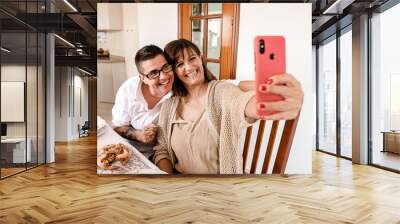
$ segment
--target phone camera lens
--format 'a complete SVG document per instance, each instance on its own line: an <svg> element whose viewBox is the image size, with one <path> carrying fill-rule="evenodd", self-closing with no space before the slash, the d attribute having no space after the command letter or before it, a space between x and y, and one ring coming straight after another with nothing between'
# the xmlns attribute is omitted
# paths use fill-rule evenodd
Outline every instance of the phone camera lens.
<svg viewBox="0 0 400 224"><path fill-rule="evenodd" d="M269 56L271 60L274 60L275 58L275 54L271 53Z"/></svg>
<svg viewBox="0 0 400 224"><path fill-rule="evenodd" d="M265 44L264 40L260 40L259 43L259 50L260 54L263 54L265 51Z"/></svg>

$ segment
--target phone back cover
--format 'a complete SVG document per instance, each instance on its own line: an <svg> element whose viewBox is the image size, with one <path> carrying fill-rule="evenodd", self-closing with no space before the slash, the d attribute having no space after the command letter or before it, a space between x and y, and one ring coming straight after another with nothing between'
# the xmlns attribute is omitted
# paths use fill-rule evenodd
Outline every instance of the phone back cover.
<svg viewBox="0 0 400 224"><path fill-rule="evenodd" d="M276 101L284 100L281 96L273 94L267 94L258 92L258 86L263 83L266 83L269 78L274 75L286 73L285 46L285 40L283 36L257 36L254 40L255 65L256 81L256 94L257 102ZM265 45L265 51L262 55L258 49L259 41L260 39L264 39ZM269 115L277 112L275 111L257 111L259 115Z"/></svg>

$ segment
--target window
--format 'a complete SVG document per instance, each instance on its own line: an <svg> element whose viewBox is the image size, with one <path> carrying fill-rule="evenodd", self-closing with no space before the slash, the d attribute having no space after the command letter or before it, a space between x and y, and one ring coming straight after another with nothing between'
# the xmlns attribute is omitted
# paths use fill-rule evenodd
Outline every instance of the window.
<svg viewBox="0 0 400 224"><path fill-rule="evenodd" d="M0 78L1 84L0 88L2 101L0 109L2 115L1 119L2 129L2 140L0 146L0 178L4 178L11 175L18 173L45 163L45 61L46 57L45 48L45 34L29 26L0 11L1 24L0 37L1 56L0 59L1 74ZM18 12L22 17L24 13L43 13L42 6L45 1L25 2L10 2L0 3L1 6L18 6ZM13 95L16 100L12 103L10 95ZM11 106L18 109L14 110L10 110Z"/></svg>
<svg viewBox="0 0 400 224"><path fill-rule="evenodd" d="M317 112L318 117L317 132L317 149L321 151L330 153L344 158L351 159L352 155L352 64L352 27L350 24L327 39L323 41L319 45L317 53L318 62L318 78L317 83L318 87L317 98L318 105Z"/></svg>
<svg viewBox="0 0 400 224"><path fill-rule="evenodd" d="M318 73L318 120L319 118L318 127L318 149L327 152L336 154L336 84L336 38L331 38L333 39L319 46L318 51L318 60L317 62L319 66Z"/></svg>
<svg viewBox="0 0 400 224"><path fill-rule="evenodd" d="M352 158L352 38L351 25L340 37L340 123L340 144L341 142L340 150L340 154L345 157Z"/></svg>
<svg viewBox="0 0 400 224"><path fill-rule="evenodd" d="M400 20L400 3L379 14L374 14L371 20L371 49L371 64L372 68L371 75L371 97L370 102L371 106L370 117L371 123L370 128L372 144L371 160L372 164L400 171L400 102L399 98L400 94L400 64L398 60L398 54L400 51L400 45L398 42L400 35L397 28Z"/></svg>
<svg viewBox="0 0 400 224"><path fill-rule="evenodd" d="M234 79L235 77L236 63L237 31L239 16L239 4L231 3L181 3L179 6L179 37L190 40L198 46L203 56L204 63L206 64L208 69L219 79Z"/></svg>
<svg viewBox="0 0 400 224"><path fill-rule="evenodd" d="M390 130L391 130L395 131L400 130L400 102L399 98L400 94L400 73L393 73L395 74L390 74L390 115L389 120Z"/></svg>

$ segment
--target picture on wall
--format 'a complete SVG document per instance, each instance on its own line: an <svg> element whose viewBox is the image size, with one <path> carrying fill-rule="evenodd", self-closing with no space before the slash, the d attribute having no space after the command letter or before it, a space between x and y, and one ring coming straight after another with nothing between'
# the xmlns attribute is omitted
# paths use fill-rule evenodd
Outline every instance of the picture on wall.
<svg viewBox="0 0 400 224"><path fill-rule="evenodd" d="M276 173L311 174L312 132L304 122L312 116L312 106L307 97L312 94L311 49L311 4L201 3L174 3L154 4L132 3L98 3L98 28L106 38L98 39L97 47L109 52L110 58L98 58L97 174L129 174L184 175L265 174ZM285 39L286 49L282 60L286 60L285 68L288 74L271 70L271 76L256 82L254 54L260 50L254 41L256 36L280 36ZM267 41L264 45L261 58L272 65L282 57L276 47ZM275 103L255 96L258 94L274 94L262 90L270 85L276 88L289 88ZM265 109L270 105L277 105L278 110ZM273 111L270 113L258 113L258 110ZM279 106L289 102L290 106L284 108ZM294 23L300 29L292 29ZM126 14L132 10L139 13ZM164 14L154 18L153 14Z"/></svg>

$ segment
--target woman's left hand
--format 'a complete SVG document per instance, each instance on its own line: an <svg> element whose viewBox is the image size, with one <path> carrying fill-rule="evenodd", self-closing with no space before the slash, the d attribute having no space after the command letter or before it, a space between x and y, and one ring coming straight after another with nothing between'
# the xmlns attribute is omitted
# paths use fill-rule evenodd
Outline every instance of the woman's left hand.
<svg viewBox="0 0 400 224"><path fill-rule="evenodd" d="M295 119L298 115L303 103L303 98L304 94L300 82L294 78L291 74L284 74L280 75L277 75L270 78L269 84L264 84L265 90L262 92L277 94L282 96L285 100L274 102L265 102L263 110L270 111L279 111L277 113L265 116L260 119L269 120L288 120Z"/></svg>

